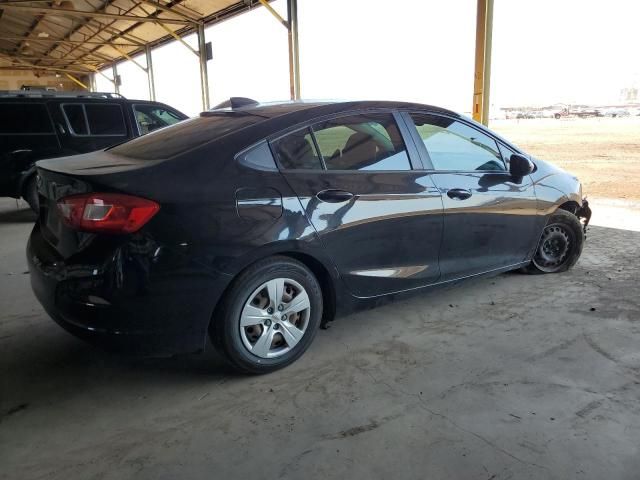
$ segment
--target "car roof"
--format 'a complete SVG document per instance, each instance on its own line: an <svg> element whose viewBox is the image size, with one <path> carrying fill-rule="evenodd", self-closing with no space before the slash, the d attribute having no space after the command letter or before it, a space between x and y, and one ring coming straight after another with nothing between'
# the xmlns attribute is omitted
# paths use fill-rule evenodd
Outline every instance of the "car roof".
<svg viewBox="0 0 640 480"><path fill-rule="evenodd" d="M256 102L234 108L229 107L212 109L201 113L201 117L234 112L241 112L261 116L265 118L274 118L294 112L305 111L311 116L318 116L327 112L334 113L347 112L352 110L383 109L411 109L426 110L458 116L455 112L439 107L419 103L399 101L373 100L293 100L261 103Z"/></svg>
<svg viewBox="0 0 640 480"><path fill-rule="evenodd" d="M290 101L267 103L260 103L247 99L240 99L235 109L231 107L232 102L225 102L224 107L202 112L199 117L165 128L114 147L109 150L115 154L144 160L167 159L187 155L195 149L221 149L221 142L235 153L262 140L287 133L291 131L336 115L355 113L376 109L393 110L416 110L447 114L459 119L458 113L440 108L417 103L390 101Z"/></svg>

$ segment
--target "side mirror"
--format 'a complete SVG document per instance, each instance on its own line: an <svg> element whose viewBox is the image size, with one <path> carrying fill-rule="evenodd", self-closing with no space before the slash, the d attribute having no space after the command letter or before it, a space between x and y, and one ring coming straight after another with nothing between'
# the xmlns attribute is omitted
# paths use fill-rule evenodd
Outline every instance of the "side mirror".
<svg viewBox="0 0 640 480"><path fill-rule="evenodd" d="M525 156L520 154L512 154L510 158L509 164L509 168L510 174L514 177L523 177L533 172L534 166L532 162Z"/></svg>

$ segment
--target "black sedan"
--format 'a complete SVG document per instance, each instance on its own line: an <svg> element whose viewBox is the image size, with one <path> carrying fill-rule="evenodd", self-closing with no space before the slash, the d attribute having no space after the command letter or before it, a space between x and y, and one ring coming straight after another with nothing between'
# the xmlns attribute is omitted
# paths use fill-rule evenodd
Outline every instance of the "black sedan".
<svg viewBox="0 0 640 480"><path fill-rule="evenodd" d="M463 279L518 269L531 273L563 272L575 264L581 253L590 212L577 178L541 160L533 159L509 142L471 120L441 108L401 102L331 102L263 104L236 98L195 118L97 153L38 162L39 218L30 237L27 252L33 291L51 317L67 330L90 341L118 349L153 355L167 355L204 350L208 336L234 366L245 372L265 373L292 363L309 347L319 326L344 313L406 293L419 292Z"/></svg>

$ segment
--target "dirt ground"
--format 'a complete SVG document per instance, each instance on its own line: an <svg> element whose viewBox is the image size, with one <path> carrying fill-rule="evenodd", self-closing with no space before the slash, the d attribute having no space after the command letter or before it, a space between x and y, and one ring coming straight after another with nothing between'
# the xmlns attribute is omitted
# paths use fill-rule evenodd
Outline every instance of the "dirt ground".
<svg viewBox="0 0 640 480"><path fill-rule="evenodd" d="M542 159L551 161L557 165L575 174L582 181L584 193L590 197L601 197L632 200L640 200L640 117L620 118L554 119L499 120L491 122L489 127L533 155Z"/></svg>
<svg viewBox="0 0 640 480"><path fill-rule="evenodd" d="M328 331L321 331L307 354L290 367L263 377L243 377L230 372L214 354L155 360L135 360L102 352L69 335L48 318L31 293L23 248L34 217L27 209L16 210L14 201L0 202L0 480L61 479L112 480L237 479L474 479L637 479L640 468L640 354L640 298L637 293L640 264L636 261L640 233L626 229L593 226L581 260L572 271L557 275L504 274L338 319Z"/></svg>

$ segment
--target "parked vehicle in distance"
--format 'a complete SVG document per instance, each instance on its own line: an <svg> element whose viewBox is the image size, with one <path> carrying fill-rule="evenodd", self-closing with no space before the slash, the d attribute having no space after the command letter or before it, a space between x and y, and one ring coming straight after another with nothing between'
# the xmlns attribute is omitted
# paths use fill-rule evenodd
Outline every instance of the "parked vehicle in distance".
<svg viewBox="0 0 640 480"><path fill-rule="evenodd" d="M612 108L606 110L602 112L603 116L615 118L618 117L627 117L631 115L629 111L629 110L622 108Z"/></svg>
<svg viewBox="0 0 640 480"><path fill-rule="evenodd" d="M99 152L38 163L40 214L29 239L27 253L32 289L50 316L67 330L94 343L145 354L163 355L204 350L208 336L235 368L252 373L265 373L291 364L309 347L320 324L359 308L469 278L519 269L532 273L562 272L575 265L581 253L590 212L576 177L528 154L479 124L448 110L425 105L399 102L298 102L266 104L235 98L218 108L157 132Z"/></svg>
<svg viewBox="0 0 640 480"><path fill-rule="evenodd" d="M600 117L604 116L602 111L598 109L592 108L569 108L565 108L555 113L554 116L556 119L572 117L584 118L595 117Z"/></svg>
<svg viewBox="0 0 640 480"><path fill-rule="evenodd" d="M0 91L0 196L23 198L37 212L37 199L35 179L35 162L41 159L73 155L98 150L176 123L189 117L177 110L158 102L125 99L117 94L81 92L21 91Z"/></svg>

